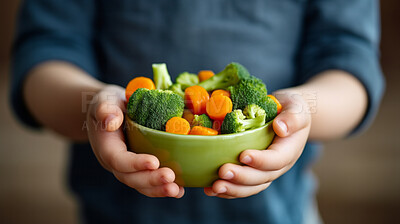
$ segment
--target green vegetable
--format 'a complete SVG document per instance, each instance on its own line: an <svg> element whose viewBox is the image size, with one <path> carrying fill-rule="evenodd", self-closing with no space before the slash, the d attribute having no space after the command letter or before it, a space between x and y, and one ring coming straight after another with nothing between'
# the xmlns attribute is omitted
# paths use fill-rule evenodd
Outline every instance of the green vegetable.
<svg viewBox="0 0 400 224"><path fill-rule="evenodd" d="M192 126L201 126L209 128L212 128L213 124L212 120L205 114L201 114L203 115L194 115L194 118L192 122Z"/></svg>
<svg viewBox="0 0 400 224"><path fill-rule="evenodd" d="M268 122L274 119L277 115L277 105L274 100L269 97L266 95L264 96L262 96L257 104L258 105L265 110L266 114L266 122Z"/></svg>
<svg viewBox="0 0 400 224"><path fill-rule="evenodd" d="M257 114L264 113L266 112L259 106L255 104L251 104L247 106L246 106L243 111L243 113L246 117L246 118L250 119L258 117L257 116Z"/></svg>
<svg viewBox="0 0 400 224"><path fill-rule="evenodd" d="M244 107L250 104L257 104L259 101L264 95L267 96L267 90L265 85L261 80L257 78L252 76L252 77L242 80L237 84L233 86L228 87L228 89L227 89L230 93L233 106L233 109L244 109Z"/></svg>
<svg viewBox="0 0 400 224"><path fill-rule="evenodd" d="M210 91L218 89L225 89L230 86L235 85L241 80L244 79L251 77L249 73L245 67L238 63L232 62L226 66L224 70L204 81L199 83L198 85L204 88L208 91Z"/></svg>
<svg viewBox="0 0 400 224"><path fill-rule="evenodd" d="M131 120L136 121L137 119L136 114L137 116L137 112L138 106L141 102L143 99L144 93L150 90L146 89L147 88L139 88L133 93L129 99L127 106L127 112L128 116Z"/></svg>
<svg viewBox="0 0 400 224"><path fill-rule="evenodd" d="M222 134L226 134L242 132L247 130L256 128L260 127L265 124L265 120L266 116L265 112L262 108L258 106L253 104L245 108L246 113L250 116L254 116L254 118L246 118L241 109L237 109L231 112L226 115L221 127L221 132Z"/></svg>
<svg viewBox="0 0 400 224"><path fill-rule="evenodd" d="M190 73L186 72L182 72L184 73L179 74L177 78L176 79L176 83L180 84L182 88L182 90L184 90L188 87L196 85L199 83L199 79L197 75L195 74Z"/></svg>
<svg viewBox="0 0 400 224"><path fill-rule="evenodd" d="M132 95L129 101L127 111L130 118L134 121L139 124L153 129L160 130L165 130L165 125L168 120L173 117L181 117L183 113L184 107L184 101L182 97L169 90L164 90L154 89L156 90L139 91L135 91Z"/></svg>
<svg viewBox="0 0 400 224"><path fill-rule="evenodd" d="M231 94L231 98L233 106L233 109L241 109L243 110L246 106L251 104L255 104L259 106L265 110L266 116L266 122L272 120L277 114L277 106L275 102L268 96L267 89L265 85L261 80L257 78L252 76L252 77L242 80L236 85L227 87Z"/></svg>
<svg viewBox="0 0 400 224"><path fill-rule="evenodd" d="M177 83L174 84L169 87L169 91L170 90L179 95L180 95L183 99L185 94L184 91L182 89L182 88L181 84Z"/></svg>
<svg viewBox="0 0 400 224"><path fill-rule="evenodd" d="M160 63L162 64L152 64L153 72L153 78L155 85L156 89L161 89L165 90L169 88L172 84L171 78L169 74L165 63Z"/></svg>

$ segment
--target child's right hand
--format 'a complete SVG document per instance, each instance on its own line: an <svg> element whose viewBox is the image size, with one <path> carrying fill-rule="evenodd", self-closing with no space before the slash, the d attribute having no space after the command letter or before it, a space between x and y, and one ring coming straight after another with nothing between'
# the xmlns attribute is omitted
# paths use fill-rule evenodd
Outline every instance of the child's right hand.
<svg viewBox="0 0 400 224"><path fill-rule="evenodd" d="M183 188L174 183L175 175L171 169L167 168L159 168L159 161L155 156L146 154L137 154L127 150L122 127L124 117L123 112L125 109L125 93L124 89L118 86L108 85L95 96L88 109L86 123L87 121L89 140L93 150L100 164L106 169L113 173L118 180L141 193L150 197L174 197L179 198L183 196L184 192Z"/></svg>

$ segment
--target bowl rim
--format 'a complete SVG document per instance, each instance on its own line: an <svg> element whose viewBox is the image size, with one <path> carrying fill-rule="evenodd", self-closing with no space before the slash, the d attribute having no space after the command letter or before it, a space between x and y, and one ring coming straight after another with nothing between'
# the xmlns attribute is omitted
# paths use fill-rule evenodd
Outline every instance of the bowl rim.
<svg viewBox="0 0 400 224"><path fill-rule="evenodd" d="M159 135L163 136L176 137L182 137L186 139L212 139L225 138L229 138L241 136L250 134L256 132L261 129L265 128L270 125L271 125L274 120L274 119L268 122L262 126L254 129L248 130L243 132L228 134L221 134L212 136L198 135L189 135L170 133L150 128L144 126L137 123L132 120L126 115L125 118L125 122L129 122L140 129L141 130ZM125 131L129 131L129 127L125 127Z"/></svg>

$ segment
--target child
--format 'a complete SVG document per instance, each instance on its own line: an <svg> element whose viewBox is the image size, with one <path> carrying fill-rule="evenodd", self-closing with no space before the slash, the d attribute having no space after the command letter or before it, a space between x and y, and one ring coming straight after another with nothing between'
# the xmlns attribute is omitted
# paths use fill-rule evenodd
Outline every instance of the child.
<svg viewBox="0 0 400 224"><path fill-rule="evenodd" d="M315 188L309 165L317 158L318 145L307 141L317 141L340 138L363 129L373 118L378 108L384 85L378 61L379 28L378 21L378 2L373 0L280 0L223 1L219 0L172 0L168 1L146 0L129 1L32 0L24 2L20 13L19 26L14 49L12 103L19 118L31 127L51 129L72 140L69 182L80 202L83 220L89 223L320 223L314 200ZM150 155L140 155L127 151L122 129L124 104L124 85L136 75L148 75L153 62L165 62L173 76L183 71L195 72L203 69L220 70L231 61L239 62L264 81L283 104L283 111L274 121L273 126L277 136L271 146L265 151L246 150L240 156L240 161L246 165L224 164L219 171L220 178L209 189L183 189L174 182L175 174L168 168L160 168L158 159Z"/></svg>

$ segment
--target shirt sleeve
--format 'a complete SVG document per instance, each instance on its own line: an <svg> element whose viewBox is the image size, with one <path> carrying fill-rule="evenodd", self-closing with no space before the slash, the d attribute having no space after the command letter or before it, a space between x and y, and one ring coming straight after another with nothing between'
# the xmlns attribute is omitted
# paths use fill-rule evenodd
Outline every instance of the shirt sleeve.
<svg viewBox="0 0 400 224"><path fill-rule="evenodd" d="M345 71L355 76L364 86L368 95L368 108L361 123L353 130L351 134L356 133L364 129L371 123L377 112L384 91L385 83L381 70L379 62L379 45L380 37L379 4L377 0L310 0L307 8L303 43L299 56L300 83L303 83L315 75L321 72L332 69L337 69Z"/></svg>
<svg viewBox="0 0 400 224"><path fill-rule="evenodd" d="M31 127L35 128L40 127L39 123L35 120L27 108L22 93L23 83L29 71L38 64L50 60L60 60L69 62L81 68L92 75L96 74L96 65L92 39L93 33L95 7L93 3L87 0L71 0L67 1L57 0L31 0L24 1L20 9L17 26L17 31L12 53L12 63L11 92L10 96L11 104L15 114L22 122Z"/></svg>

